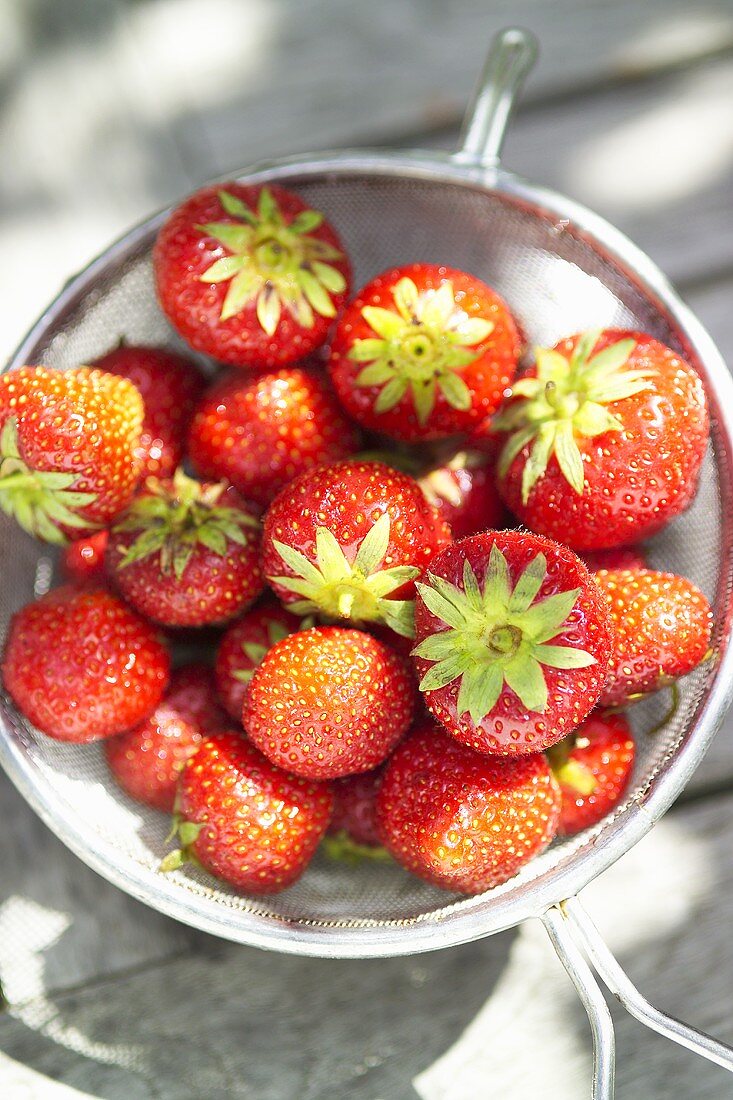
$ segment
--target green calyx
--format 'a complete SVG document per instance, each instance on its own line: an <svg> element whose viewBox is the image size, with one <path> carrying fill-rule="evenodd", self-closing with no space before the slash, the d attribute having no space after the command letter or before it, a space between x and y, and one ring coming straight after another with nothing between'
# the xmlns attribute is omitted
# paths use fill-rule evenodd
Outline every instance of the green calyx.
<svg viewBox="0 0 733 1100"><path fill-rule="evenodd" d="M22 528L32 535L47 542L63 545L69 541L61 528L88 529L98 526L82 516L83 511L96 500L96 494L75 491L72 487L78 478L78 474L52 471L42 472L33 470L20 458L17 417L8 417L0 432L0 506L8 515L13 516Z"/></svg>
<svg viewBox="0 0 733 1100"><path fill-rule="evenodd" d="M203 283L230 283L220 314L221 320L228 320L254 301L259 324L268 336L273 336L278 326L284 307L303 328L313 328L315 314L331 318L337 313L331 296L345 290L346 281L342 273L327 261L342 259L343 254L325 241L311 235L323 222L323 215L313 210L303 210L288 225L270 189L262 187L256 211L251 210L243 201L225 191L218 192L222 208L234 221L211 223L196 227L204 234L217 240L229 254L215 261L199 278Z"/></svg>
<svg viewBox="0 0 733 1100"><path fill-rule="evenodd" d="M552 349L536 348L537 377L519 379L512 387L511 394L516 400L494 419L491 430L510 433L498 461L498 475L503 477L520 451L531 443L531 449L522 474L522 499L525 504L533 487L546 471L549 460L554 455L565 479L577 494L583 494L585 476L582 456L578 440L591 439L609 432L623 432L624 425L621 418L608 410L606 406L649 389L648 379L656 374L654 370L628 368L627 363L635 345L634 339L623 339L595 354L594 350L603 330L590 330L580 337L570 359Z"/></svg>
<svg viewBox="0 0 733 1100"><path fill-rule="evenodd" d="M358 363L367 364L356 377L355 384L361 387L379 387L379 394L373 407L376 413L389 412L409 392L420 425L426 425L433 410L438 390L452 408L465 411L471 407L472 394L459 372L477 358L476 346L486 339L495 327L491 321L478 317L469 317L456 302L452 282L446 281L438 289L419 292L414 282L406 277L399 280L393 290L395 310L366 305L362 310L362 316L376 334L374 338L355 340L348 357Z"/></svg>
<svg viewBox="0 0 733 1100"><path fill-rule="evenodd" d="M391 856L384 847L361 844L356 841L343 829L334 834L325 835L321 843L321 849L329 859L350 866L357 866L366 862L375 862L380 863L391 862Z"/></svg>
<svg viewBox="0 0 733 1100"><path fill-rule="evenodd" d="M180 868L187 863L200 867L201 865L194 852L193 847L204 825L186 821L176 812L173 817L171 830L167 838L169 842L175 838L179 841L180 847L169 852L159 864L159 871L163 873L169 873Z"/></svg>
<svg viewBox="0 0 733 1100"><path fill-rule="evenodd" d="M195 549L200 545L222 557L228 552L230 543L246 545L249 540L245 529L259 529L259 523L246 512L219 503L226 486L222 484L205 486L178 470L173 477L173 495L164 484L151 478L147 483L148 492L136 498L113 528L113 534L140 531L139 535L127 549L119 564L120 568L125 568L152 555L159 555L160 572L173 575L180 580Z"/></svg>
<svg viewBox="0 0 733 1100"><path fill-rule="evenodd" d="M380 569L388 550L390 534L390 518L385 512L360 543L353 563L349 562L333 533L325 527L316 528L316 554L314 562L290 546L274 540L274 546L283 561L296 576L273 576L268 579L302 598L291 605L291 610L301 614L317 613L333 620L345 620L357 625L370 622L383 623L402 636L414 637L414 601L399 601L387 597L420 574L420 570L412 565Z"/></svg>
<svg viewBox="0 0 733 1100"><path fill-rule="evenodd" d="M232 675L237 680L246 684L252 679L256 667L260 664L271 647L292 633L282 622L275 620L269 620L264 624L269 644L250 643L246 642L242 644L242 651L250 662L252 667L234 671ZM302 631L310 628L315 625L315 620L311 617L307 617L302 620L297 629Z"/></svg>
<svg viewBox="0 0 733 1100"><path fill-rule="evenodd" d="M597 784L596 778L590 768L571 756L573 749L587 746L588 740L571 734L571 736L548 749L546 755L554 776L559 783L577 792L577 796L588 797L595 791Z"/></svg>
<svg viewBox="0 0 733 1100"><path fill-rule="evenodd" d="M469 562L464 563L462 589L428 572L428 583L416 584L421 597L430 612L447 624L448 628L423 639L413 651L414 655L435 662L422 678L419 689L424 692L439 690L457 679L461 680L457 703L458 716L468 712L474 724L479 724L494 707L506 684L528 711L543 713L547 709L548 695L543 668L577 669L596 664L595 657L583 650L548 643L562 631L581 591L578 587L534 602L547 573L547 560L541 552L527 566L512 588L507 560L497 546L493 544L482 588Z"/></svg>

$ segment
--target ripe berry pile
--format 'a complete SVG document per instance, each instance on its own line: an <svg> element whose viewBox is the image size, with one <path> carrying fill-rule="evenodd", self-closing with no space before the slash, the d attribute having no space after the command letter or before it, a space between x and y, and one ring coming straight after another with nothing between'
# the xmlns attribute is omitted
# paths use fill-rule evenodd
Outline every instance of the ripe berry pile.
<svg viewBox="0 0 733 1100"><path fill-rule="evenodd" d="M694 499L709 429L705 392L693 367L647 333L598 328L527 353L508 303L475 276L446 266L417 263L380 273L353 297L347 250L325 216L282 188L232 183L203 189L177 208L159 234L153 258L160 306L182 340L223 367L209 385L195 362L173 350L116 344L92 364L63 372L28 366L0 375L0 507L35 537L62 546L64 583L15 613L2 657L2 682L20 711L45 736L78 744L104 739L110 774L128 797L174 816L175 845L160 864L165 873L191 860L242 891L265 894L287 888L301 875L319 846L336 859L392 859L436 886L472 895L506 881L557 837L594 826L620 802L630 782L636 748L623 708L691 672L709 653L712 613L705 597L688 579L650 568L640 544L675 519ZM180 663L180 645L193 635L211 642L209 665Z"/></svg>

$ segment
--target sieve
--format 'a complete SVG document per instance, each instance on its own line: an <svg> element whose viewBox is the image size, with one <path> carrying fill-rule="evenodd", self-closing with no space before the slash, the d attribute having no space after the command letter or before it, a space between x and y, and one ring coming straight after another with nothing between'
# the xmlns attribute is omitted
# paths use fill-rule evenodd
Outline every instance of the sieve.
<svg viewBox="0 0 733 1100"><path fill-rule="evenodd" d="M536 56L536 44L527 32L508 29L495 38L464 126L460 149L456 153L347 151L283 158L240 173L244 183L275 181L295 190L336 225L353 260L357 286L388 267L414 261L441 262L470 271L494 286L508 301L531 344L552 345L561 337L588 327L609 326L646 330L691 361L706 383L713 433L697 499L690 510L651 543L651 562L689 576L705 591L716 612L712 659L685 680L677 712L654 737L645 735L665 704L655 699L634 708L638 760L626 800L596 828L554 845L509 882L479 897L463 898L438 891L388 864L344 868L318 856L301 881L284 893L265 900L240 896L193 868L164 876L156 869L166 848L167 819L132 802L109 782L100 746L69 746L52 741L31 728L4 695L0 701L0 759L8 775L47 825L87 864L133 896L168 915L213 935L266 949L326 957L387 957L436 949L486 936L533 918L542 919L588 1013L594 1043L593 1098L607 1100L613 1095L614 1039L612 1020L596 974L635 1018L731 1071L733 1050L654 1009L631 984L576 898L579 891L643 837L679 794L710 743L733 693L733 650L728 646L733 608L733 516L727 507L733 476L733 383L712 341L654 264L616 229L572 200L517 178L500 167L499 154L514 99ZM156 305L150 252L167 210L129 232L67 284L20 345L8 367L41 362L61 370L94 359L117 341L179 344ZM0 595L0 633L5 634L11 613L49 587L56 567L53 553L0 515L0 540L4 581Z"/></svg>

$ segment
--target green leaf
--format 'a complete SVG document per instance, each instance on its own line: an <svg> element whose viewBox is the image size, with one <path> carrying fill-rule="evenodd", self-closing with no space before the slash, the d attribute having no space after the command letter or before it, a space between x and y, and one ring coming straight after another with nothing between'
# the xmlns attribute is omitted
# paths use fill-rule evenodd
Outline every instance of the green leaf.
<svg viewBox="0 0 733 1100"><path fill-rule="evenodd" d="M212 265L199 277L199 281L213 284L227 281L237 274L242 268L246 260L240 256L227 256L218 260Z"/></svg>
<svg viewBox="0 0 733 1100"><path fill-rule="evenodd" d="M447 629L428 636L419 643L412 651L412 655L432 661L440 661L455 654L458 642L455 631L451 629Z"/></svg>
<svg viewBox="0 0 733 1100"><path fill-rule="evenodd" d="M554 441L554 452L564 478L577 494L582 495L584 487L585 476L583 463L581 454L574 437L573 426L571 420L562 420L557 423Z"/></svg>
<svg viewBox="0 0 733 1100"><path fill-rule="evenodd" d="M615 373L627 363L630 356L636 346L636 341L630 337L612 344L596 354L588 364L587 371L588 375L594 379Z"/></svg>
<svg viewBox="0 0 733 1100"><path fill-rule="evenodd" d="M61 490L68 490L74 483L77 479L78 474L50 471L48 472L35 472L35 476L38 483L46 490L54 492ZM89 494L85 494L93 499L95 498Z"/></svg>
<svg viewBox="0 0 733 1100"><path fill-rule="evenodd" d="M581 590L580 587L549 596L534 604L523 614L514 616L514 622L532 642L539 645L560 633L574 607Z"/></svg>
<svg viewBox="0 0 733 1100"><path fill-rule="evenodd" d="M435 583L437 579L429 574L431 584L417 583L416 587L423 601L430 612L448 625L460 630L464 629L466 624L465 614L455 606L456 605L430 585Z"/></svg>
<svg viewBox="0 0 733 1100"><path fill-rule="evenodd" d="M533 647L532 653L541 664L560 669L578 669L588 667L597 663L595 658L588 652L568 646L557 646L540 644Z"/></svg>
<svg viewBox="0 0 733 1100"><path fill-rule="evenodd" d="M537 380L527 378L526 382L537 381L542 385L535 387L534 392L528 393L527 396L532 396L549 381L556 382L567 377L570 372L570 364L568 359L556 350L538 347L535 350L535 359L537 371ZM512 386L512 393L519 393L518 382Z"/></svg>
<svg viewBox="0 0 733 1100"><path fill-rule="evenodd" d="M498 477L504 477L517 456L522 450L536 435L536 426L531 424L519 430L510 436L502 449L497 466Z"/></svg>
<svg viewBox="0 0 733 1100"><path fill-rule="evenodd" d="M305 296L298 287L298 292L294 296L286 297L285 302L286 306L296 322L304 328L308 329L313 328L314 322L314 318L313 311Z"/></svg>
<svg viewBox="0 0 733 1100"><path fill-rule="evenodd" d="M403 277L398 281L393 290L393 299L402 318L409 323L417 319L419 307L419 293L414 281L408 277Z"/></svg>
<svg viewBox="0 0 733 1100"><path fill-rule="evenodd" d="M18 443L18 421L16 417L11 416L6 419L3 425L0 435L0 454L5 458L20 458Z"/></svg>
<svg viewBox="0 0 733 1100"><path fill-rule="evenodd" d="M231 216L240 218L246 221L251 225L256 226L257 220L254 214L246 205L243 201L227 192L222 190L217 193L221 204L225 212Z"/></svg>
<svg viewBox="0 0 733 1100"><path fill-rule="evenodd" d="M412 380L410 386L412 398L419 424L423 426L427 423L434 409L436 393L435 380L429 379L424 381Z"/></svg>
<svg viewBox="0 0 733 1100"><path fill-rule="evenodd" d="M479 615L484 611L483 598L476 576L469 560L465 559L463 569L463 586L466 599L473 610Z"/></svg>
<svg viewBox="0 0 733 1100"><path fill-rule="evenodd" d="M401 636L409 638L414 638L414 601L383 600L379 606L385 622L388 627Z"/></svg>
<svg viewBox="0 0 733 1100"><path fill-rule="evenodd" d="M583 797L589 797L597 787L597 781L592 771L578 760L568 759L563 763L552 767L555 777L559 783L574 790Z"/></svg>
<svg viewBox="0 0 733 1100"><path fill-rule="evenodd" d="M547 706L547 687L541 666L537 660L525 654L520 654L507 664L504 669L504 678L507 684L520 700L522 704L528 711L539 712L544 712Z"/></svg>
<svg viewBox="0 0 733 1100"><path fill-rule="evenodd" d="M242 683L247 684L250 682L254 674L254 669L244 669L242 670L234 670L231 674L234 679Z"/></svg>
<svg viewBox="0 0 733 1100"><path fill-rule="evenodd" d="M294 548L277 540L273 540L273 546L285 564L298 576L303 578L314 585L320 585L323 580L322 574L316 566L312 564L306 556Z"/></svg>
<svg viewBox="0 0 733 1100"><path fill-rule="evenodd" d="M472 401L472 395L470 389L462 378L453 371L438 376L438 385L449 405L456 410L465 411L471 407Z"/></svg>
<svg viewBox="0 0 733 1100"><path fill-rule="evenodd" d="M379 386L390 380L394 376L391 368L380 362L375 362L361 370L354 382L360 386Z"/></svg>
<svg viewBox="0 0 733 1100"><path fill-rule="evenodd" d="M334 317L336 313L335 307L326 289L311 272L301 269L298 273L298 281L309 303L318 314L325 317Z"/></svg>
<svg viewBox="0 0 733 1100"><path fill-rule="evenodd" d="M283 623L275 620L269 620L266 625L267 629L267 634L270 645L274 645L278 642L289 636L291 632ZM300 629L305 629L301 623ZM264 656L264 650L262 655Z"/></svg>
<svg viewBox="0 0 733 1100"><path fill-rule="evenodd" d="M337 294L342 293L346 288L346 279L340 271L332 266L319 261L313 261L312 266L314 274L322 285L330 292Z"/></svg>
<svg viewBox="0 0 733 1100"><path fill-rule="evenodd" d="M242 648L246 656L253 664L258 665L267 653L267 648L266 646L254 643L244 643Z"/></svg>
<svg viewBox="0 0 733 1100"><path fill-rule="evenodd" d="M484 593L483 600L485 609L490 612L507 612L512 589L509 568L505 557L495 542L491 548L484 583Z"/></svg>
<svg viewBox="0 0 733 1100"><path fill-rule="evenodd" d="M472 347L484 341L491 334L495 327L493 323L486 319L478 317L469 317L454 328L453 332L463 345Z"/></svg>
<svg viewBox="0 0 733 1100"><path fill-rule="evenodd" d="M579 338L570 361L571 370L576 370L583 369L586 365L590 356L599 340L602 333L602 329L593 329L585 332Z"/></svg>
<svg viewBox="0 0 733 1100"><path fill-rule="evenodd" d="M553 451L557 426L557 422L553 420L541 424L536 434L536 438L522 472L522 500L525 505L533 488L537 481L545 474L550 457Z"/></svg>
<svg viewBox="0 0 733 1100"><path fill-rule="evenodd" d="M483 668L473 668L464 676L459 693L459 716L461 712L461 692L464 694L465 707L468 711L474 725L479 725L495 706L502 692L504 679L502 668L495 663ZM467 679L468 683L464 693L464 684Z"/></svg>
<svg viewBox="0 0 733 1100"><path fill-rule="evenodd" d="M202 233L213 238L233 253L239 254L240 264L245 261L245 257L240 255L247 250L251 244L253 236L253 231L251 227L242 225L223 222L224 223L210 223L196 226ZM218 281L210 277L207 271L207 281Z"/></svg>
<svg viewBox="0 0 733 1100"><path fill-rule="evenodd" d="M324 220L323 214L314 210L309 209L301 212L292 220L288 227L290 231L298 235L307 234L320 227Z"/></svg>
<svg viewBox="0 0 733 1100"><path fill-rule="evenodd" d="M352 575L352 569L337 539L329 529L324 527L317 527L316 532L316 558L323 578L327 581L335 581L343 579L349 579Z"/></svg>
<svg viewBox="0 0 733 1100"><path fill-rule="evenodd" d="M609 404L652 389L648 380L656 372L640 371L627 371L595 385L591 388L589 396L598 401Z"/></svg>
<svg viewBox="0 0 733 1100"><path fill-rule="evenodd" d="M374 412L381 413L388 411L397 405L404 395L407 389L408 383L406 379L400 376L391 378L381 390L374 404Z"/></svg>
<svg viewBox="0 0 733 1100"><path fill-rule="evenodd" d="M219 529L212 525L200 527L197 533L197 541L217 555L224 556L227 551L227 538Z"/></svg>
<svg viewBox="0 0 733 1100"><path fill-rule="evenodd" d="M616 416L608 411L604 406L593 401L585 401L575 416L573 422L578 434L585 438L593 438L611 431L620 431L624 428L621 420Z"/></svg>
<svg viewBox="0 0 733 1100"><path fill-rule="evenodd" d="M432 666L423 677L419 685L420 691L425 692L438 690L446 686L465 672L469 666L467 656L461 653L454 653L453 655Z"/></svg>
<svg viewBox="0 0 733 1100"><path fill-rule="evenodd" d="M257 295L256 311L259 324L268 336L274 335L279 323L281 315L281 300L279 295L273 287L263 286Z"/></svg>
<svg viewBox="0 0 733 1100"><path fill-rule="evenodd" d="M421 571L418 567L402 566L387 569L374 573L366 579L366 586L369 592L378 599L382 599L420 575Z"/></svg>
<svg viewBox="0 0 733 1100"><path fill-rule="evenodd" d="M261 282L258 275L245 268L233 278L223 303L220 315L220 320L226 320L240 312L250 301L254 296Z"/></svg>
<svg viewBox="0 0 733 1100"><path fill-rule="evenodd" d="M362 315L364 319L376 334L387 341L403 333L405 322L400 315L392 311L380 307L366 306L362 310Z"/></svg>
<svg viewBox="0 0 733 1100"><path fill-rule="evenodd" d="M515 586L508 603L508 609L511 614L526 612L535 599L547 574L547 561L544 554L538 553L534 559L524 569Z"/></svg>
<svg viewBox="0 0 733 1100"><path fill-rule="evenodd" d="M192 845L197 839L204 826L205 825L184 821L178 826L178 835L182 845L185 847Z"/></svg>
<svg viewBox="0 0 733 1100"><path fill-rule="evenodd" d="M282 225L282 219L278 205L269 188L265 186L260 191L258 202L258 217L261 222L269 222Z"/></svg>
<svg viewBox="0 0 733 1100"><path fill-rule="evenodd" d="M317 584L299 577L281 576L272 576L268 575L267 580L272 583L280 586L293 593L306 597L310 602L306 610L310 611L317 610L317 605L311 601L322 585L322 580Z"/></svg>
<svg viewBox="0 0 733 1100"><path fill-rule="evenodd" d="M386 363L372 363L381 357L386 347L384 340L371 338L356 340L348 353L348 358L355 362L371 362L373 367L377 368L381 376L376 378L374 382L370 380L360 381L362 377L366 375L364 370L357 378L357 384L363 385L376 384L388 380L393 374L395 370Z"/></svg>
<svg viewBox="0 0 733 1100"><path fill-rule="evenodd" d="M457 311L454 291L452 282L448 280L444 282L435 290L426 292L420 299L415 285L412 280L408 280L415 295L411 294L409 302L403 299L405 310L400 310L409 322L418 317L425 326L439 332L447 332L449 339L453 336L453 332L448 332L448 326L455 317Z"/></svg>
<svg viewBox="0 0 733 1100"><path fill-rule="evenodd" d="M390 516L385 512L373 526L360 543L353 565L353 571L359 570L364 577L371 575L383 561L388 549L390 536Z"/></svg>
<svg viewBox="0 0 733 1100"><path fill-rule="evenodd" d="M180 580L193 554L194 548L190 543L177 544L173 551L173 569L176 579Z"/></svg>

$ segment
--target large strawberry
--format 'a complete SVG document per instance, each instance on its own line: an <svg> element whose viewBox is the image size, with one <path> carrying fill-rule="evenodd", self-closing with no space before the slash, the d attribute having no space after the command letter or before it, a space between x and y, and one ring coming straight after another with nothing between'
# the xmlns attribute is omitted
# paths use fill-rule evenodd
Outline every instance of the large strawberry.
<svg viewBox="0 0 733 1100"><path fill-rule="evenodd" d="M197 749L205 735L222 728L227 720L216 699L212 671L203 664L187 664L174 670L166 694L150 716L134 729L107 740L104 746L107 763L118 784L135 800L166 812L173 812L177 784L184 765Z"/></svg>
<svg viewBox="0 0 733 1100"><path fill-rule="evenodd" d="M221 700L229 715L239 723L241 717L245 692L255 670L271 647L289 634L313 624L289 612L270 597L247 612L233 623L222 637L216 656L215 671L217 689Z"/></svg>
<svg viewBox="0 0 733 1100"><path fill-rule="evenodd" d="M562 341L553 350L537 348L535 365L512 387L512 399L494 421L494 429L506 434L498 466L499 485L507 505L526 525L582 551L606 548L639 541L659 530L688 506L695 494L708 436L708 417L705 394L697 372L676 353L644 333L596 329Z"/></svg>
<svg viewBox="0 0 733 1100"><path fill-rule="evenodd" d="M619 705L636 696L653 692L691 671L703 660L709 650L712 624L712 612L706 597L692 582L675 574L637 568L614 570L600 570L596 575L597 582L606 599L615 628L615 643L608 681L600 700L605 705Z"/></svg>
<svg viewBox="0 0 733 1100"><path fill-rule="evenodd" d="M141 465L141 476L171 477L184 458L187 433L196 404L204 388L204 377L196 365L183 356L166 348L128 345L124 343L94 361L93 366L113 374L126 378L135 385L143 398L144 412L141 438L136 453Z"/></svg>
<svg viewBox="0 0 733 1100"><path fill-rule="evenodd" d="M323 373L313 365L292 367L248 377L234 371L213 385L200 402L190 431L189 450L193 465L201 476L218 480L226 478L249 500L265 508L283 487L297 476L317 465L332 463L347 457L357 449L359 441L358 431L345 417Z"/></svg>
<svg viewBox="0 0 733 1100"><path fill-rule="evenodd" d="M460 539L487 529L494 529L504 527L507 517L503 503L496 487L494 467L485 456L469 451L460 451L442 465L434 466L418 479L422 490L450 527L454 539Z"/></svg>
<svg viewBox="0 0 733 1100"><path fill-rule="evenodd" d="M560 808L560 791L542 753L504 760L481 755L459 744L431 722L420 724L396 750L388 764L377 797L377 824L381 839L394 858L412 872L439 887L467 894L478 894L509 879L550 843L555 834Z"/></svg>
<svg viewBox="0 0 733 1100"><path fill-rule="evenodd" d="M507 755L534 753L556 743L579 724L596 704L606 682L613 641L613 627L604 596L579 558L567 548L541 536L517 531L476 534L449 547L434 558L418 590L415 615L416 646L414 652L426 706L454 737L479 752Z"/></svg>
<svg viewBox="0 0 733 1100"><path fill-rule="evenodd" d="M440 265L414 264L384 272L367 285L346 310L336 330L328 366L340 399L351 416L366 427L405 441L441 438L468 431L497 409L516 371L520 347L519 333L505 303L491 288L472 275Z"/></svg>
<svg viewBox="0 0 733 1100"><path fill-rule="evenodd" d="M623 715L596 711L575 731L548 751L548 758L561 792L562 803L558 828L559 835L572 835L595 824L613 810L627 789L632 773L635 755L635 746L629 725Z"/></svg>
<svg viewBox="0 0 733 1100"><path fill-rule="evenodd" d="M277 185L252 186L231 182L200 189L174 211L160 232L154 250L154 264L159 302L173 325L191 346L221 361L240 366L274 366L298 360L324 343L331 324L347 297L351 268L338 236L321 213L309 208L301 198Z"/></svg>
<svg viewBox="0 0 733 1100"><path fill-rule="evenodd" d="M0 375L0 508L15 518L25 530L46 541L56 543L86 536L108 523L129 502L140 473L135 456L143 417L143 403L137 390L129 381L87 367L63 372L42 367L20 367Z"/></svg>
<svg viewBox="0 0 733 1100"><path fill-rule="evenodd" d="M271 648L253 674L243 701L242 721L248 736L270 760L291 772L310 778L327 779L369 770L383 761L411 724L415 701L415 686L406 661L374 637L361 631L332 626L315 628L289 635Z"/></svg>
<svg viewBox="0 0 733 1100"><path fill-rule="evenodd" d="M12 617L2 662L2 676L5 687L20 711L41 731L58 740L82 743L98 740L131 728L147 717L158 704L168 683L169 656L152 627L107 591L68 585L55 589L19 611Z"/></svg>
<svg viewBox="0 0 733 1100"><path fill-rule="evenodd" d="M106 556L107 569L123 596L141 613L165 626L201 626L225 622L241 613L261 593L263 582L259 561L259 524L234 489L223 484L198 483L179 470L169 482L151 479L112 528Z"/></svg>
<svg viewBox="0 0 733 1100"><path fill-rule="evenodd" d="M184 769L179 786L177 805L177 832L181 847L167 856L160 869L171 872L191 857L207 870L241 890L255 894L275 893L292 884L305 870L327 828L334 800L329 785L292 776L272 764L240 734L228 731L208 735Z"/></svg>
<svg viewBox="0 0 733 1100"><path fill-rule="evenodd" d="M413 582L437 551L450 542L449 529L412 478L377 462L346 462L307 473L285 488L274 501L266 515L263 539L263 570L278 596L300 614L317 613L356 624L383 623L399 634L411 637Z"/></svg>

